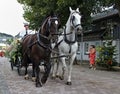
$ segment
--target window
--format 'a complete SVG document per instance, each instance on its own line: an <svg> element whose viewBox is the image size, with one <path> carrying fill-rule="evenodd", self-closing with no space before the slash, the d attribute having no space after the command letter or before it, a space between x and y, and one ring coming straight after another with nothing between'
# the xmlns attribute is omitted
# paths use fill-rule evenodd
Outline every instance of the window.
<svg viewBox="0 0 120 94"><path fill-rule="evenodd" d="M89 43L85 43L84 46L84 54L88 54L87 53L89 49Z"/></svg>
<svg viewBox="0 0 120 94"><path fill-rule="evenodd" d="M101 24L100 28L101 26L101 29L104 29L106 26L106 21L102 21Z"/></svg>

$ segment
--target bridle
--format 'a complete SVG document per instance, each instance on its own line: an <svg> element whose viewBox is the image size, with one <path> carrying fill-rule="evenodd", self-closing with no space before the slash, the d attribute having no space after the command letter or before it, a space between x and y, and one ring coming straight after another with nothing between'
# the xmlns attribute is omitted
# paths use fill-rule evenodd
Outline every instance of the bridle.
<svg viewBox="0 0 120 94"><path fill-rule="evenodd" d="M50 29L51 27L52 21L57 21L59 19L56 17L49 17L48 20L47 25L46 29L47 27L47 32L51 37L51 35L55 35L56 33L51 33ZM58 22L57 24L55 23L56 24L55 31L56 32L57 32L57 26Z"/></svg>
<svg viewBox="0 0 120 94"><path fill-rule="evenodd" d="M46 28L45 26L46 30L45 32L49 35L48 36L44 35L41 34L41 36L48 40L50 40L54 34L55 35L57 34L53 33L51 33L51 27L52 21L53 21L57 20L58 22L58 17L54 16L56 17L51 17L51 16L47 18L43 24L40 30L44 30L43 29L46 23ZM54 32L57 32L57 27L56 25L55 30Z"/></svg>
<svg viewBox="0 0 120 94"><path fill-rule="evenodd" d="M48 20L48 30L50 34L50 29L52 21L57 20L59 19L56 17L51 17L53 18L49 17ZM56 30L57 32L57 28L56 26ZM54 35L53 33L52 35Z"/></svg>
<svg viewBox="0 0 120 94"><path fill-rule="evenodd" d="M79 24L75 25L74 22L75 16L72 15L75 13L76 13L80 15L80 13L76 11L74 11L71 15L70 22L72 23L72 27L75 29L82 24Z"/></svg>

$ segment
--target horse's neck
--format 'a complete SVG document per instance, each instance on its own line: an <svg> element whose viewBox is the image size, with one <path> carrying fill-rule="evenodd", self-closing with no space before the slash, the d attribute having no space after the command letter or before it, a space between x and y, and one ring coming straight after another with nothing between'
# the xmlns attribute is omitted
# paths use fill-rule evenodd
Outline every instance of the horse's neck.
<svg viewBox="0 0 120 94"><path fill-rule="evenodd" d="M50 40L48 40L47 36L44 35L44 33L40 32L37 34L37 37L39 42L43 42L45 44L50 44Z"/></svg>
<svg viewBox="0 0 120 94"><path fill-rule="evenodd" d="M43 28L46 26L42 26L41 31L40 33L44 36L48 37L46 35L46 28Z"/></svg>
<svg viewBox="0 0 120 94"><path fill-rule="evenodd" d="M74 29L70 26L70 16L66 24L66 34L69 34L67 35L66 36L67 40L71 41L75 41L75 33Z"/></svg>
<svg viewBox="0 0 120 94"><path fill-rule="evenodd" d="M47 27L46 29L47 25L46 27L48 19L48 17L44 22L41 27L41 34L47 37L46 35Z"/></svg>

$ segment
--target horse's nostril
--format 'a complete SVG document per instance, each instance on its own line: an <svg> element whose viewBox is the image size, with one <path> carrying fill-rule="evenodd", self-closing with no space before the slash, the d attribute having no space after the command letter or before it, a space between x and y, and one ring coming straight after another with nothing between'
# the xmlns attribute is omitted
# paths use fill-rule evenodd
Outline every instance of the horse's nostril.
<svg viewBox="0 0 120 94"><path fill-rule="evenodd" d="M81 28L77 28L77 31L81 30L79 29Z"/></svg>

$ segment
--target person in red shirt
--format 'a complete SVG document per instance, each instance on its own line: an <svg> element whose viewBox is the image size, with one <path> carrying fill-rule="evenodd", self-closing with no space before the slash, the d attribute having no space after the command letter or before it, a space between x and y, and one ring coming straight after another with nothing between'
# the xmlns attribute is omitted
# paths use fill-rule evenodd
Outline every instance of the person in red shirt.
<svg viewBox="0 0 120 94"><path fill-rule="evenodd" d="M89 54L89 56L90 68L95 70L96 68L95 60L96 56L96 50L94 45L90 45Z"/></svg>
<svg viewBox="0 0 120 94"><path fill-rule="evenodd" d="M0 57L3 57L4 56L4 52L2 50L0 53Z"/></svg>
<svg viewBox="0 0 120 94"><path fill-rule="evenodd" d="M0 57L2 57L2 54L0 50Z"/></svg>

